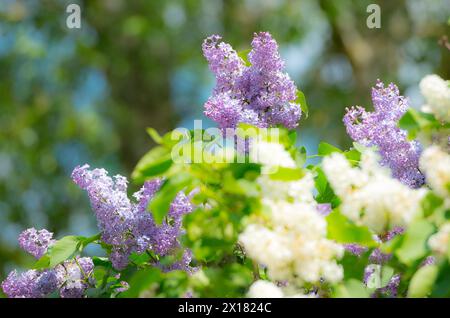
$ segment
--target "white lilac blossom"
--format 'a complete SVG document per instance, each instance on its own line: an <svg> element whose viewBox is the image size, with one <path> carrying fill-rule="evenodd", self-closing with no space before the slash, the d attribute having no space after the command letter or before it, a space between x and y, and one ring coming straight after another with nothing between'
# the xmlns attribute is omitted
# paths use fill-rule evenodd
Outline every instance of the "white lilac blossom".
<svg viewBox="0 0 450 318"><path fill-rule="evenodd" d="M54 244L55 240L53 240L53 234L45 229L39 230L39 231L34 228L29 228L21 233L18 239L20 247L24 250L32 255L38 259L44 255L47 251L48 247L53 244Z"/></svg>
<svg viewBox="0 0 450 318"><path fill-rule="evenodd" d="M214 35L207 38L202 45L203 53L216 79L216 86L212 95L205 104L205 115L218 123L220 128L235 128L238 123L245 123L260 127L271 127L279 124L291 129L297 127L301 114L300 104L295 103L297 95L297 88L287 73L283 72L284 64L278 52L278 45L268 32L261 32L254 35L252 43L252 49L248 55L251 65L247 66L237 53L229 44L222 42L220 36Z"/></svg>
<svg viewBox="0 0 450 318"><path fill-rule="evenodd" d="M390 168L392 175L403 183L413 188L420 187L424 182L424 178L418 168L419 158L421 150L420 144L416 141L409 141L407 138L407 133L398 127L398 121L408 109L408 100L399 94L397 86L392 83L386 87L379 80L376 85L372 90L372 99L374 106L374 112L368 112L363 108L358 106L348 109L343 120L350 137L357 142L369 147L376 146L381 156L381 164Z"/></svg>
<svg viewBox="0 0 450 318"><path fill-rule="evenodd" d="M258 280L252 284L248 292L247 296L250 298L283 298L283 293L282 289L271 282L262 280Z"/></svg>
<svg viewBox="0 0 450 318"><path fill-rule="evenodd" d="M450 244L450 222L447 222L440 227L438 232L434 234L429 238L428 243L428 244L432 251L438 255L443 256L444 256L448 253Z"/></svg>
<svg viewBox="0 0 450 318"><path fill-rule="evenodd" d="M3 291L9 298L42 298L50 294L56 290L58 283L56 275L53 270L40 271L34 270L29 270L20 274L15 270L10 272L6 279L1 284Z"/></svg>
<svg viewBox="0 0 450 318"><path fill-rule="evenodd" d="M429 186L439 195L444 198L450 197L450 155L444 151L438 146L434 145L425 149L420 159L420 167L424 173L426 177L426 181Z"/></svg>
<svg viewBox="0 0 450 318"><path fill-rule="evenodd" d="M365 225L378 234L383 234L396 227L405 227L418 215L422 199L426 193L426 189L412 189L390 176L389 172L378 164L377 156L372 150L367 150L362 154L360 167L352 167L343 154L334 153L324 158L323 163L323 169L333 189L342 201L340 208L341 212L359 225Z"/></svg>
<svg viewBox="0 0 450 318"><path fill-rule="evenodd" d="M110 256L114 268L123 269L129 264L128 257L132 252L142 253L147 250L151 250L163 257L180 249L179 237L183 232L181 227L183 215L191 212L193 207L188 198L183 192L178 193L171 205L166 219L159 225L154 222L152 215L147 209L148 204L163 182L159 179L147 181L141 189L133 195L135 200L129 200L127 193L127 179L121 176L109 177L105 169L96 169L90 170L88 165L75 168L72 174L73 181L88 193L92 207L97 218L98 225L102 233L102 240L113 247ZM183 262L186 263L186 257Z"/></svg>
<svg viewBox="0 0 450 318"><path fill-rule="evenodd" d="M319 212L313 197L314 182L311 174L307 173L301 180L289 182L271 180L268 175L261 175L257 181L261 187L263 199L263 203L271 212L269 219L265 224L253 223L247 226L239 238L247 254L255 261L267 267L269 279L279 281L290 281L300 285L306 282L316 283L323 279L332 282L336 282L342 279L342 268L335 261L343 255L343 247L326 238L326 221ZM290 167L293 163L292 159L288 160L289 154L285 149L278 149L283 160L267 161L263 159L266 168L272 168L270 165ZM261 143L258 147L267 146L269 150L276 146L266 143Z"/></svg>
<svg viewBox="0 0 450 318"><path fill-rule="evenodd" d="M426 101L426 104L422 108L423 111L433 113L436 117L438 119L443 121L450 122L450 90L449 81L446 81L437 75L433 74L434 75L428 75L423 78L419 84L420 90Z"/></svg>
<svg viewBox="0 0 450 318"><path fill-rule="evenodd" d="M263 280L258 280L251 285L247 295L248 298L315 298L317 295L311 294L306 295L302 293L298 293L298 291L287 291L271 282Z"/></svg>

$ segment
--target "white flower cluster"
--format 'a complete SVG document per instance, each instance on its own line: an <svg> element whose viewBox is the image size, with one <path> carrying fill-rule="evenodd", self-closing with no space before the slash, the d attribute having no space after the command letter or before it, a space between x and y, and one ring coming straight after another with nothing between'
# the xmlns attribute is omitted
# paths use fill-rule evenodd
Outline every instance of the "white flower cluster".
<svg viewBox="0 0 450 318"><path fill-rule="evenodd" d="M250 161L256 163L262 164L262 174L269 174L275 172L277 167L295 168L296 166L294 161L288 152L284 148L282 144L276 143L263 141L259 141L251 144L250 151Z"/></svg>
<svg viewBox="0 0 450 318"><path fill-rule="evenodd" d="M428 244L433 252L439 255L445 256L448 252L450 249L450 222L446 223L440 227L439 231L430 237L428 241Z"/></svg>
<svg viewBox="0 0 450 318"><path fill-rule="evenodd" d="M443 151L439 146L433 145L424 150L421 156L420 161L420 169L424 172L426 177L426 181L435 192L442 197L448 199L450 196L450 155Z"/></svg>
<svg viewBox="0 0 450 318"><path fill-rule="evenodd" d="M357 224L366 226L376 233L381 234L390 228L397 226L407 226L416 216L420 210L420 204L426 192L424 189L411 189L397 180L391 177L388 170L380 166L377 162L377 156L373 151L367 150L361 157L360 167L352 167L344 155L338 153L334 153L323 159L323 169L334 191L340 198L342 202L340 206L341 212Z"/></svg>
<svg viewBox="0 0 450 318"><path fill-rule="evenodd" d="M240 236L240 240L249 256L254 260L267 267L269 277L273 280L285 280L301 284L305 282L317 282L322 278L332 282L336 282L342 279L343 273L341 266L337 264L336 259L342 257L343 251L342 246L326 238L326 220L317 212L317 204L314 200L312 192L314 188L314 182L311 174L307 172L304 177L299 180L289 182L271 180L269 175L263 175L259 177L258 182L262 190L263 204L271 210L270 217L266 224L250 224ZM270 156L262 162L266 168L270 168L272 164L284 167L295 167L295 163L285 149L280 145L265 143L260 143L257 148L277 149L277 157L283 160L269 160Z"/></svg>
<svg viewBox="0 0 450 318"><path fill-rule="evenodd" d="M450 89L449 82L444 80L437 75L428 75L423 78L419 84L422 95L425 97L426 103L423 107L424 111L433 113L438 119L450 122Z"/></svg>
<svg viewBox="0 0 450 318"><path fill-rule="evenodd" d="M315 295L305 295L300 293L296 293L287 295L285 291L281 288L277 286L273 283L268 281L258 280L251 286L247 295L250 298L315 298Z"/></svg>

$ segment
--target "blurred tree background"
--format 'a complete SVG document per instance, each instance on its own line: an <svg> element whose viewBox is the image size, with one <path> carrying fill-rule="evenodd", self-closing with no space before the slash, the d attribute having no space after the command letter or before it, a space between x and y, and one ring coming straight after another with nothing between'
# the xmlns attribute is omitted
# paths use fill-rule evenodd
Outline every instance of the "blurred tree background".
<svg viewBox="0 0 450 318"><path fill-rule="evenodd" d="M27 227L47 228L59 237L69 233L91 235L95 233L95 226L86 195L73 185L69 177L73 167L86 162L96 167L103 166L113 174L129 175L137 161L153 144L144 131L146 127L155 127L161 134L179 126L191 128L195 119L199 118L212 125L202 114L203 104L209 96L214 83L201 52L201 43L208 35L219 34L238 51L249 48L253 32L269 30L278 42L289 74L306 95L310 109L310 117L302 119L299 128L301 142L314 154L319 140L326 140L340 147L348 147L350 143L341 121L345 107L357 104L371 108L370 89L377 79L396 82L415 108L422 104L417 84L425 74L436 73L445 78L450 79L450 52L442 38L449 35L450 0L335 0L165 0L85 0L0 0L0 280L11 268L31 265L32 259L18 250L17 235ZM81 5L82 29L67 29L66 24L66 7L70 2ZM368 29L366 6L375 2L381 7L381 29Z"/></svg>

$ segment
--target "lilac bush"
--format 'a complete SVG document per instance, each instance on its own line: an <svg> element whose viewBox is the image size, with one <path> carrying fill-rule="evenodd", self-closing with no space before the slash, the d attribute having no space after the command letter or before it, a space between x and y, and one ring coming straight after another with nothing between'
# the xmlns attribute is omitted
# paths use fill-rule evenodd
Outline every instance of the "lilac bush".
<svg viewBox="0 0 450 318"><path fill-rule="evenodd" d="M50 231L31 228L24 231L18 237L20 247L37 259L31 270L20 272L14 269L0 284L5 295L12 298L163 297L449 297L450 291L444 283L449 280L450 204L450 151L434 140L442 140L448 125L445 121L450 87L441 78L429 77L421 86L429 112L418 112L412 109L394 84L386 86L379 81L372 90L373 113L357 106L348 109L343 121L348 133L355 142L352 148L344 151L325 143L319 144L318 157L324 157L321 163L305 165L308 155L305 149L297 147L294 129L298 125L304 101L295 84L285 72L276 41L266 32L255 33L249 54L239 54L215 34L203 42L203 52L216 79L214 91L205 104L205 114L222 128L236 128L241 123L262 128L279 129L279 140L254 138L251 151L258 151L257 161L249 162L209 162L175 163L171 156L177 147L170 138L171 134L160 136L155 132L149 133L158 145L143 157L132 176L141 188L129 197L127 178L120 175L111 177L104 168L90 169L89 165L77 166L72 173L73 182L87 193L100 232L90 237L72 236L55 239ZM103 250L100 256L82 256L88 244L97 244ZM189 146L208 148L203 144L189 140ZM422 133L423 146L411 137Z"/></svg>

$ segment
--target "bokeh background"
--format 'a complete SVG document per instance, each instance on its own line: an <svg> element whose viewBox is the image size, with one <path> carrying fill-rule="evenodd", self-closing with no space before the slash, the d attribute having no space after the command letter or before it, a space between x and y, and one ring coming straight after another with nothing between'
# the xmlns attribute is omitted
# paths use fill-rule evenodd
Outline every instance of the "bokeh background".
<svg viewBox="0 0 450 318"><path fill-rule="evenodd" d="M341 121L346 106L357 105L371 107L370 90L377 78L396 82L415 108L422 103L417 84L425 74L436 73L446 79L450 78L450 45L442 38L449 35L450 0L334 0L188 0L184 1L168 0L72 0L68 1L32 0L0 0L0 281L12 268L23 268L32 264L33 259L19 251L16 237L26 227L47 228L59 237L71 233L82 235L96 234L95 223L86 195L72 184L69 174L76 165L86 163L128 176L139 159L153 144L145 132L145 127L155 127L161 134L179 126L192 128L194 118L205 119L201 110L215 83L201 52L201 41L210 34L220 34L239 51L249 48L253 32L269 31L277 40L289 74L305 93L310 109L309 119L302 119L299 127L300 143L306 145L308 153L315 153L319 140L325 140L342 148L351 145ZM66 7L70 2L81 5L82 29L67 29L66 24ZM367 7L371 2L381 6L381 29L370 29L366 27Z"/></svg>

